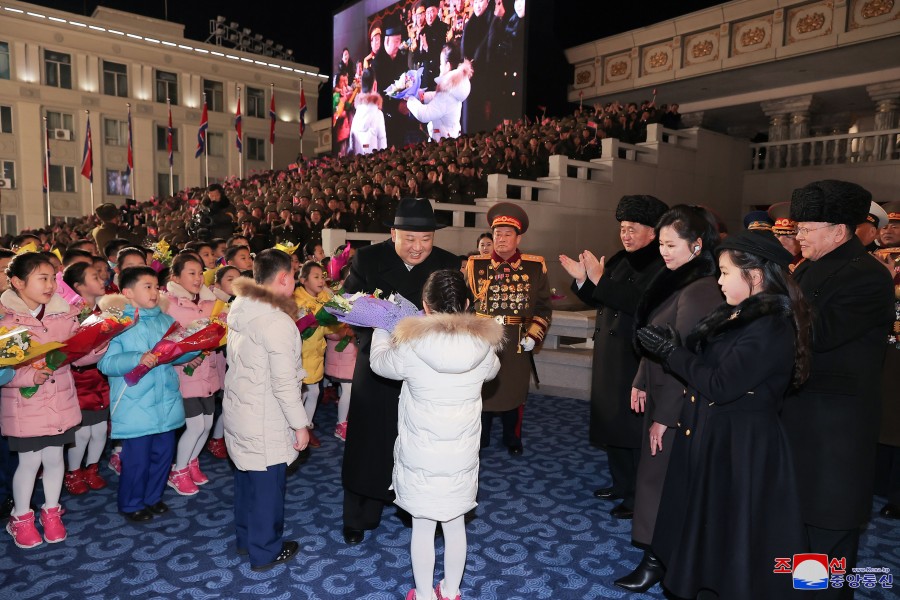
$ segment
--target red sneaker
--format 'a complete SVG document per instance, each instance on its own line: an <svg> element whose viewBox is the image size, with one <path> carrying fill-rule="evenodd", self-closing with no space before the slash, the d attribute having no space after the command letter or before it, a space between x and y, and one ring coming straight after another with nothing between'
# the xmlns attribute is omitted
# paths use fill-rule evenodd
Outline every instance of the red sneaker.
<svg viewBox="0 0 900 600"><path fill-rule="evenodd" d="M200 470L199 461L196 457L188 463L188 469L191 479L195 485L199 486L208 483L209 481L208 477Z"/></svg>
<svg viewBox="0 0 900 600"><path fill-rule="evenodd" d="M12 536L16 545L20 548L26 549L35 547L39 545L43 542L42 538L35 525L35 516L32 510L20 516L10 516L5 530Z"/></svg>
<svg viewBox="0 0 900 600"><path fill-rule="evenodd" d="M106 487L107 483L99 473L99 466L97 462L88 466L81 470L84 481L91 490L98 490Z"/></svg>
<svg viewBox="0 0 900 600"><path fill-rule="evenodd" d="M119 453L113 453L109 459L109 468L114 471L117 475L121 475L121 461Z"/></svg>
<svg viewBox="0 0 900 600"><path fill-rule="evenodd" d="M347 423L346 421L337 424L334 433L335 437L344 442L346 441Z"/></svg>
<svg viewBox="0 0 900 600"><path fill-rule="evenodd" d="M311 429L309 431L309 446L313 448L319 448L321 445L319 438L315 435Z"/></svg>
<svg viewBox="0 0 900 600"><path fill-rule="evenodd" d="M435 594L438 600L461 600L461 593L457 593L454 597L445 596L443 593L441 588L443 583L442 579L435 588Z"/></svg>
<svg viewBox="0 0 900 600"><path fill-rule="evenodd" d="M66 539L67 534L61 518L65 511L60 505L49 509L42 508L41 511L40 521L44 530L44 540L49 543L55 543L60 542Z"/></svg>
<svg viewBox="0 0 900 600"><path fill-rule="evenodd" d="M85 479L83 470L79 469L72 471L67 471L64 478L64 486L69 493L73 495L81 495L87 493L90 489L88 484Z"/></svg>
<svg viewBox="0 0 900 600"><path fill-rule="evenodd" d="M336 388L333 386L329 386L324 388L324 389L320 403L324 405L337 402L339 398Z"/></svg>
<svg viewBox="0 0 900 600"><path fill-rule="evenodd" d="M167 485L175 490L178 494L186 496L191 496L198 493L199 489L192 479L189 467L186 467L178 471L172 470L169 475Z"/></svg>
<svg viewBox="0 0 900 600"><path fill-rule="evenodd" d="M227 459L228 457L227 449L224 438L210 438L207 444L206 448L215 458L222 459Z"/></svg>

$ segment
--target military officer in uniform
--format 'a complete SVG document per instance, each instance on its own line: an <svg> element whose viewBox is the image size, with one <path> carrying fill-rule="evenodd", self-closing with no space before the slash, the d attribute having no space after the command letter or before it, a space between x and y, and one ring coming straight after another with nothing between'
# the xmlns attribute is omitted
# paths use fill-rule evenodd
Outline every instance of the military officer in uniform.
<svg viewBox="0 0 900 600"><path fill-rule="evenodd" d="M879 232L889 224L889 217L885 209L874 201L871 201L869 212L864 222L858 225L855 232L857 236L869 252L875 252L881 247L879 243Z"/></svg>
<svg viewBox="0 0 900 600"><path fill-rule="evenodd" d="M482 392L483 402L481 446L489 446L491 426L495 413L500 415L503 428L503 441L511 455L521 455L523 451L521 436L522 415L529 388L532 365L531 353L536 345L542 341L550 325L552 311L546 265L543 257L520 253L518 246L529 225L528 216L522 208L513 203L497 203L487 213L488 223L495 239L492 254L470 257L466 266L467 282L473 293L476 314L486 318L494 318L505 327L506 343L501 353L501 370L494 380L485 384Z"/></svg>
<svg viewBox="0 0 900 600"><path fill-rule="evenodd" d="M789 266L791 273L803 259L800 249L800 245L797 239L797 223L790 216L790 202L782 202L771 205L767 211L773 222L771 230L783 247L791 253L794 258Z"/></svg>

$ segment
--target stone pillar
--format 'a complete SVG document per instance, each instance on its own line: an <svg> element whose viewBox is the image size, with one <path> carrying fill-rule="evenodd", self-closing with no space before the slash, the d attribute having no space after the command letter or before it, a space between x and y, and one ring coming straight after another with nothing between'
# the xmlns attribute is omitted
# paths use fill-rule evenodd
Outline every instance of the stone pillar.
<svg viewBox="0 0 900 600"><path fill-rule="evenodd" d="M874 130L881 131L895 129L898 125L898 114L900 114L900 81L870 85L866 88L875 105ZM872 156L872 160L893 160L897 149L896 142L896 135L885 135L876 137Z"/></svg>
<svg viewBox="0 0 900 600"><path fill-rule="evenodd" d="M761 107L769 120L769 142L778 142L794 139L800 139L809 137L809 116L813 103L813 94L778 99L761 102ZM770 147L765 163L769 167L776 167L799 166L808 161L809 150L801 144L790 145L786 144Z"/></svg>

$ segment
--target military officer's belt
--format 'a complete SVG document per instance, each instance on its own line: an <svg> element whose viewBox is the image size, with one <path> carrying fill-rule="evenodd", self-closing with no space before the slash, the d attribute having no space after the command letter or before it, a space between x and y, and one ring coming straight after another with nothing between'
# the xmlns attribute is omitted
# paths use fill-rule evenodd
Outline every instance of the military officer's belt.
<svg viewBox="0 0 900 600"><path fill-rule="evenodd" d="M531 318L512 315L492 315L476 312L477 317L489 318L493 319L502 325L513 325L529 323L531 322Z"/></svg>

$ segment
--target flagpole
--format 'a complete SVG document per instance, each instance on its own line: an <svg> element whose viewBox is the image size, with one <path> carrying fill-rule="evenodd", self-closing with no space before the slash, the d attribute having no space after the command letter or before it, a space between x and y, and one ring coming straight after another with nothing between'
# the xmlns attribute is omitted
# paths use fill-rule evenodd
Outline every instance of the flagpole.
<svg viewBox="0 0 900 600"><path fill-rule="evenodd" d="M209 188L209 169L208 162L209 152L208 154L209 141L208 124L207 126L207 131L205 134L204 150L205 158L204 156L206 176L205 179L206 187ZM206 95L204 91L203 96L203 104L205 108L206 102Z"/></svg>
<svg viewBox="0 0 900 600"><path fill-rule="evenodd" d="M174 139L173 132L170 131L171 127L171 107L170 100L167 96L167 107L168 111L167 116L167 139L171 136L171 140L170 144L173 146L172 150L174 153ZM173 162L170 157L167 157L169 164L169 174L170 192L170 196L175 197L174 188Z"/></svg>
<svg viewBox="0 0 900 600"><path fill-rule="evenodd" d="M274 170L274 135L270 135L270 151L270 170ZM275 83L271 83L271 90L272 98L270 102L270 106L274 106ZM274 118L270 114L272 132L274 132Z"/></svg>
<svg viewBox="0 0 900 600"><path fill-rule="evenodd" d="M243 156L242 147L238 151L239 171L239 179L243 179ZM237 97L238 107L240 107L241 97L241 88L239 85L236 87L237 93ZM235 131L237 137L239 132ZM240 140L242 145L242 140Z"/></svg>
<svg viewBox="0 0 900 600"><path fill-rule="evenodd" d="M50 190L49 169L49 162L48 158L49 150L49 141L48 120L46 116L43 117L44 131L44 165L46 184L46 198L47 220L48 226L52 225L51 220Z"/></svg>
<svg viewBox="0 0 900 600"><path fill-rule="evenodd" d="M94 194L93 177L93 164L92 147L91 150L91 177L89 181L90 183L91 208L93 213L95 206ZM89 128L89 120L90 112L89 110L85 110L88 126Z"/></svg>
<svg viewBox="0 0 900 600"><path fill-rule="evenodd" d="M302 110L302 106L303 102L301 102L299 117L300 147L300 154L303 155L303 137L304 125L303 121L304 117ZM300 97L302 101L304 99L303 86L303 80L301 77L299 81L300 87Z"/></svg>
<svg viewBox="0 0 900 600"><path fill-rule="evenodd" d="M128 150L132 153L132 165L130 165L131 174L131 182L132 198L136 203L136 170L134 166L134 154L132 134L131 112L130 114L131 105L130 103L126 103L128 115L128 142L129 146Z"/></svg>

